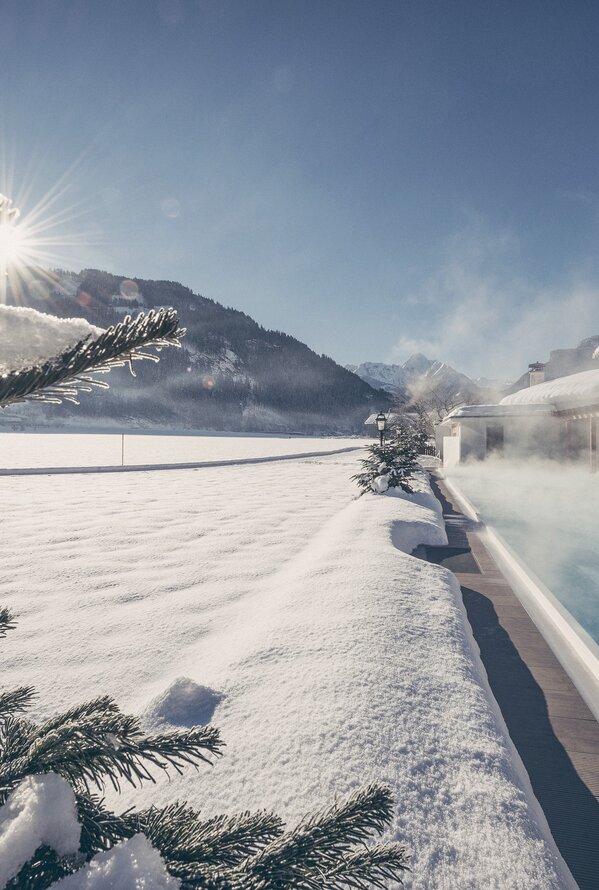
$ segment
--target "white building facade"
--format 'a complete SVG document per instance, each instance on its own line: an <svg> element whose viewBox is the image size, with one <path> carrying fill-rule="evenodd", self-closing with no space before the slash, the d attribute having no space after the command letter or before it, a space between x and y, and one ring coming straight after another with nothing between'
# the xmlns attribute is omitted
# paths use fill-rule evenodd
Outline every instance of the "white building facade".
<svg viewBox="0 0 599 890"><path fill-rule="evenodd" d="M451 466L466 460L481 460L493 454L509 457L538 456L563 459L588 457L592 470L596 469L597 429L599 414L599 369L579 373L534 385L507 396L497 405L462 406L453 410L438 426L436 432L437 448L445 466Z"/></svg>

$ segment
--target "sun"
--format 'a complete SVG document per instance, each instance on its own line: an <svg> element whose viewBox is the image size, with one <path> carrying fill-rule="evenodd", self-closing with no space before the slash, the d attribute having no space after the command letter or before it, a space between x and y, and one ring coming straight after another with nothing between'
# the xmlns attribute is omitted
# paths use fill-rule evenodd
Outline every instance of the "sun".
<svg viewBox="0 0 599 890"><path fill-rule="evenodd" d="M12 208L12 200L0 194L0 268L6 271L6 268L10 263L18 261L21 251L22 234L17 225L17 221L20 214L17 208Z"/></svg>
<svg viewBox="0 0 599 890"><path fill-rule="evenodd" d="M17 264L24 262L26 253L26 233L15 223L1 221L0 224L0 268L5 269L10 265Z"/></svg>
<svg viewBox="0 0 599 890"><path fill-rule="evenodd" d="M20 213L18 209L12 206L12 200L0 194L0 302L6 302L6 294L8 285L20 279L26 271L28 264L35 260L35 239L28 229L27 225L19 222Z"/></svg>
<svg viewBox="0 0 599 890"><path fill-rule="evenodd" d="M31 211L22 216L10 198L0 193L0 304L10 303L19 305L25 302L27 292L33 287L40 293L50 293L55 286L56 276L52 270L63 265L61 253L64 249L77 244L84 240L79 236L68 235L62 231L63 223L71 218L71 210L57 211L52 207L63 195L65 190L58 184L46 193Z"/></svg>

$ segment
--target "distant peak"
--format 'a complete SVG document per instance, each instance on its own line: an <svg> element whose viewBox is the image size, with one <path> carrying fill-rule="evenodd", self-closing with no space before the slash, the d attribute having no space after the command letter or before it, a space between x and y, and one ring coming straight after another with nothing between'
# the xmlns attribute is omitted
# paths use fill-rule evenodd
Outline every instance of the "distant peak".
<svg viewBox="0 0 599 890"><path fill-rule="evenodd" d="M415 371L419 373L424 373L435 363L422 353L414 353L403 363L402 368L406 371Z"/></svg>

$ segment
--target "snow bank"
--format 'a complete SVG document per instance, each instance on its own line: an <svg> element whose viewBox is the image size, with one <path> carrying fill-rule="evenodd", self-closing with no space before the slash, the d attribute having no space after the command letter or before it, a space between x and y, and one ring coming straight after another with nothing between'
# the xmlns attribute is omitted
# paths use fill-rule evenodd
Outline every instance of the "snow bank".
<svg viewBox="0 0 599 890"><path fill-rule="evenodd" d="M63 890L175 890L180 887L180 882L167 873L163 860L144 835L139 834L119 844L111 850L101 853L94 857L86 867L67 877L53 884L52 888Z"/></svg>
<svg viewBox="0 0 599 890"><path fill-rule="evenodd" d="M478 890L483 886L532 890L571 887L553 845L530 806L465 625L458 584L449 571L410 556L416 544L444 544L439 506L424 483L417 494L358 495L349 477L356 472L360 454L343 454L279 463L112 477L33 477L3 479L4 576L0 577L0 602L19 608L19 627L2 643L3 681L10 687L31 682L39 688L38 717L104 692L114 695L124 709L140 714L181 676L225 695L214 717L228 746L218 763L109 800L117 808L186 799L205 815L271 808L293 824L303 815L374 779L391 785L398 805L390 835L407 845L412 870L404 884L413 890ZM35 541L35 560L23 551L22 540Z"/></svg>
<svg viewBox="0 0 599 890"><path fill-rule="evenodd" d="M19 308L0 305L0 341L2 345L2 352L0 360L0 374L42 364L59 355L85 338L102 334L102 329L91 325L83 319L79 318L64 319L44 314L28 308Z"/></svg>
<svg viewBox="0 0 599 890"><path fill-rule="evenodd" d="M75 797L72 789L65 779L53 773L28 777L20 783L0 809L0 888L4 887L9 880L15 877L23 866L41 845L48 845L60 855L76 853L79 849L81 827L77 819Z"/></svg>

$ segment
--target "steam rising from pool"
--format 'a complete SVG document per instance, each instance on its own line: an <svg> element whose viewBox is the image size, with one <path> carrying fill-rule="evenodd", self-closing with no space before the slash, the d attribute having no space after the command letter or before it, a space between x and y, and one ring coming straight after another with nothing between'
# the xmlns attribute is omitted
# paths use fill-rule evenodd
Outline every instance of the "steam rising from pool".
<svg viewBox="0 0 599 890"><path fill-rule="evenodd" d="M599 474L591 475L586 464L572 465L546 460L511 461L498 458L459 466L446 473L473 503L485 522L497 530L531 570L538 576L589 634L599 643Z"/></svg>

